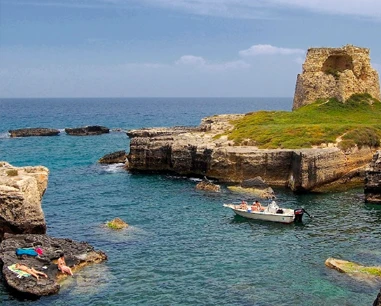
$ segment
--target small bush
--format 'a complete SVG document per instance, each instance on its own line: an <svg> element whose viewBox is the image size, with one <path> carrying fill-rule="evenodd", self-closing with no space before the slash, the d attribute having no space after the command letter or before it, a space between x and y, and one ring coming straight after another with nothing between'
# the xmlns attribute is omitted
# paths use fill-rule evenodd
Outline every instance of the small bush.
<svg viewBox="0 0 381 306"><path fill-rule="evenodd" d="M18 174L18 170L14 169L10 169L6 171L7 175L10 176L17 176Z"/></svg>

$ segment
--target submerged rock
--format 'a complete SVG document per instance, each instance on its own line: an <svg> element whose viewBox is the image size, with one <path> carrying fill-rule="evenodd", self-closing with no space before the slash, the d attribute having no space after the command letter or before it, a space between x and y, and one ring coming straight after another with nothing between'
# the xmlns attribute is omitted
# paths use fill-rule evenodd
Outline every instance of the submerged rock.
<svg viewBox="0 0 381 306"><path fill-rule="evenodd" d="M49 170L45 167L41 166L33 167L15 167L5 162L0 162L0 241L5 232L18 234L25 233L35 233L44 234L46 231L46 225L44 215L41 206L41 199L47 188Z"/></svg>
<svg viewBox="0 0 381 306"><path fill-rule="evenodd" d="M241 184L240 186L232 186L228 188L235 191L241 191L255 194L256 195L261 198L266 199L276 199L275 194L273 189L259 176L257 176L257 177L249 179L244 180Z"/></svg>
<svg viewBox="0 0 381 306"><path fill-rule="evenodd" d="M99 126L95 125L96 126L87 126L75 128L65 128L65 132L69 135L78 136L99 135L106 133L109 133L109 128L103 126Z"/></svg>
<svg viewBox="0 0 381 306"><path fill-rule="evenodd" d="M85 266L94 263L98 263L107 260L107 256L104 252L95 250L92 246L85 242L79 242L69 239L48 237L48 235L31 234L19 235L12 235L6 234L0 245L0 258L2 265L2 272L5 282L12 288L24 294L35 296L43 296L57 293L60 288L59 281L68 276L60 272L57 268L56 262L59 257L60 253L64 252L67 265L71 267L74 273ZM20 263L41 272L47 274L48 278L41 276L38 280L32 276L23 277L19 278L17 273L11 271L9 267L16 263ZM23 255L18 257L15 252L17 248L30 248L34 249L38 247L42 250L42 255L36 257Z"/></svg>
<svg viewBox="0 0 381 306"><path fill-rule="evenodd" d="M125 163L127 158L127 156L126 151L122 150L121 151L113 152L114 153L107 154L98 160L99 163L104 164L123 163Z"/></svg>
<svg viewBox="0 0 381 306"><path fill-rule="evenodd" d="M56 129L44 128L22 128L24 129L19 129L11 130L7 131L10 133L10 137L22 137L41 136L54 136L59 135L60 131Z"/></svg>

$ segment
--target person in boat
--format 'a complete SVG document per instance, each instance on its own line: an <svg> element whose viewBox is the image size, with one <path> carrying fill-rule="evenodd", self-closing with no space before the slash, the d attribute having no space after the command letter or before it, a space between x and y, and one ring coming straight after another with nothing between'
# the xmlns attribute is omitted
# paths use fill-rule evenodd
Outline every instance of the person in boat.
<svg viewBox="0 0 381 306"><path fill-rule="evenodd" d="M66 265L66 262L64 257L64 253L61 253L59 258L57 262L58 266L58 270L59 270L63 273L69 274L69 275L73 276L73 272L72 272L71 268Z"/></svg>
<svg viewBox="0 0 381 306"><path fill-rule="evenodd" d="M49 278L48 277L45 273L35 270L32 266L32 268L29 268L28 266L18 263L16 263L15 268L19 270L23 271L30 274L36 278L38 281L39 279L39 275L44 276L45 278Z"/></svg>
<svg viewBox="0 0 381 306"><path fill-rule="evenodd" d="M243 200L242 199L241 205L240 203L239 209L247 210L247 202Z"/></svg>
<svg viewBox="0 0 381 306"><path fill-rule="evenodd" d="M264 208L258 200L257 199L254 203L253 201L252 210L255 211L264 211Z"/></svg>

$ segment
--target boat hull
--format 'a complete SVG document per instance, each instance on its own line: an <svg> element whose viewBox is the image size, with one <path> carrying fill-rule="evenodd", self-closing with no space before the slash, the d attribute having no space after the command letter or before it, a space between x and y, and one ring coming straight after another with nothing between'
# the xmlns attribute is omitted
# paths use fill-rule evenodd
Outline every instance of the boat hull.
<svg viewBox="0 0 381 306"><path fill-rule="evenodd" d="M249 211L241 209L235 208L235 206L234 205L224 204L225 207L228 207L232 209L237 215L250 219L267 221L274 222L282 223L286 223L286 224L294 222L295 216L294 211L290 209L283 209L282 208L283 212L282 214L276 213L272 213L264 211L264 212L253 211Z"/></svg>

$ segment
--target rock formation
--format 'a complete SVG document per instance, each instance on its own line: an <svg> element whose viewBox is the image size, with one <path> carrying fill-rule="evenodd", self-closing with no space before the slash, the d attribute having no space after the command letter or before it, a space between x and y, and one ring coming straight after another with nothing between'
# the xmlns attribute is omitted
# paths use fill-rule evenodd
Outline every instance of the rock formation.
<svg viewBox="0 0 381 306"><path fill-rule="evenodd" d="M65 132L69 135L78 136L99 135L106 133L109 133L109 128L103 126L99 126L95 125L97 126L87 126L75 128L65 128Z"/></svg>
<svg viewBox="0 0 381 306"><path fill-rule="evenodd" d="M371 162L366 170L365 179L365 186L364 190L365 196L365 201L370 203L381 204L381 150L375 153Z"/></svg>
<svg viewBox="0 0 381 306"><path fill-rule="evenodd" d="M215 192L219 192L221 191L221 187L220 186L213 183L205 177L202 181L197 184L196 187L197 190L201 190Z"/></svg>
<svg viewBox="0 0 381 306"><path fill-rule="evenodd" d="M312 48L308 49L305 62L303 65L303 72L297 76L295 92L293 105L293 109L315 102L319 98L332 98L334 97L343 102L349 98L352 94L361 93L368 93L374 98L380 100L380 89L378 73L370 66L370 50L366 48L361 48L350 45L347 45L341 48Z"/></svg>
<svg viewBox="0 0 381 306"><path fill-rule="evenodd" d="M70 239L56 238L52 238L46 235L35 234L13 235L6 234L4 239L0 245L0 258L2 266L2 274L7 284L12 288L27 295L38 296L48 295L57 293L60 288L59 281L68 276L58 271L56 262L61 252L65 253L66 264L71 267L74 272L87 265L93 263L97 263L106 260L107 256L103 252L94 250L92 246L84 242L77 242ZM19 278L17 274L8 268L16 263L20 263L44 273L47 274L48 278L40 277L39 280L31 276ZM43 253L37 257L31 256L17 256L15 250L18 248L36 248L39 247Z"/></svg>
<svg viewBox="0 0 381 306"><path fill-rule="evenodd" d="M0 162L0 240L5 232L10 233L38 233L42 234L46 232L46 225L44 215L41 206L41 200L47 186L49 170L45 167L41 166L33 167L14 167L5 162Z"/></svg>
<svg viewBox="0 0 381 306"><path fill-rule="evenodd" d="M259 176L256 176L258 177L243 180L243 182L239 185L241 186L229 186L228 188L233 191L248 193L251 193L261 198L266 199L276 199L275 194L273 189Z"/></svg>
<svg viewBox="0 0 381 306"><path fill-rule="evenodd" d="M381 288L373 304L373 306L381 306Z"/></svg>
<svg viewBox="0 0 381 306"><path fill-rule="evenodd" d="M204 118L200 126L192 129L176 128L172 130L168 128L132 130L127 133L130 138L130 152L128 156L130 171L161 172L172 172L182 175L214 178L227 183L240 183L246 179L261 176L270 186L289 186L292 190L301 192L308 191L338 180L349 173L366 165L372 160L373 152L368 148L354 149L345 153L337 148L305 149L294 150L284 149L262 150L252 146L234 146L225 136L221 137L216 136L231 128L230 120L240 118L244 115L222 115Z"/></svg>
<svg viewBox="0 0 381 306"><path fill-rule="evenodd" d="M128 227L128 226L129 225L120 218L118 217L114 219L110 221L109 220L106 224L107 226L108 227L112 229L122 229Z"/></svg>
<svg viewBox="0 0 381 306"><path fill-rule="evenodd" d="M11 130L7 131L10 133L10 137L21 137L40 136L54 136L59 135L60 131L56 129L44 128L22 128L24 129L19 129Z"/></svg>
<svg viewBox="0 0 381 306"><path fill-rule="evenodd" d="M127 158L127 155L125 151L123 149L122 151L112 152L114 153L107 154L101 158L100 158L98 162L102 164L108 164L121 163L125 163Z"/></svg>

